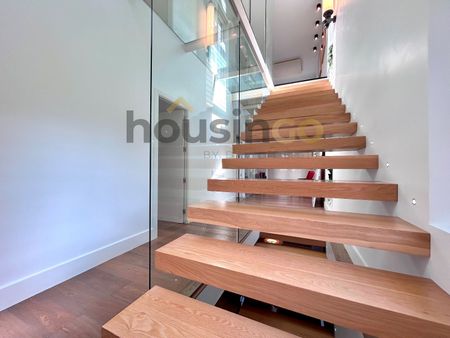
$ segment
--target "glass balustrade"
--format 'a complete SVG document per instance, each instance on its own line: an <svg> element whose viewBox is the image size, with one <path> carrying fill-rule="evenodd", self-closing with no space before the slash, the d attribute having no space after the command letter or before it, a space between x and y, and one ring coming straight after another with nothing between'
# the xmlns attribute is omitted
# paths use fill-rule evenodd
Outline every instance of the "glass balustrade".
<svg viewBox="0 0 450 338"><path fill-rule="evenodd" d="M243 241L249 235L247 231L190 222L187 213L189 206L206 201L235 201L243 197L233 193L209 192L207 186L208 179L233 179L255 174L248 171L222 169L222 159L236 156L232 152L232 144L241 142L241 135L269 91L255 49L251 42L233 1L227 0L206 1L202 0L155 0L146 2L153 5L152 108L152 126L151 205L152 251L187 233L233 241ZM152 285L158 284L189 296L200 287L198 283L169 275L155 269L152 263L151 277Z"/></svg>

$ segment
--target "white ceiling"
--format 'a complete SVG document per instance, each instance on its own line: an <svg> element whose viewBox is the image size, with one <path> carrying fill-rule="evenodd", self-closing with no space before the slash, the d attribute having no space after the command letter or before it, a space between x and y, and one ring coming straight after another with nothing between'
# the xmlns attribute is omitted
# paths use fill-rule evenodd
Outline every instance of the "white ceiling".
<svg viewBox="0 0 450 338"><path fill-rule="evenodd" d="M273 10L271 21L273 52L273 62L277 63L298 58L301 58L303 62L303 71L296 74L290 71L291 75L288 79L275 78L274 81L278 84L289 81L290 82L299 81L314 78L318 76L318 66L321 42L321 27L315 28L315 22L321 19L322 12L316 12L316 6L322 0L272 0L273 4L272 10ZM319 34L319 41L314 41L314 34ZM313 53L313 46L318 47L318 53Z"/></svg>

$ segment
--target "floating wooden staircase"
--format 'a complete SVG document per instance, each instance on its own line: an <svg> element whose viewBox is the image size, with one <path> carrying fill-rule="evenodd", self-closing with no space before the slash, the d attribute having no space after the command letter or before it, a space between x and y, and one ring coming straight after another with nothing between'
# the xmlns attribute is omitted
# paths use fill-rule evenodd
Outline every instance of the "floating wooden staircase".
<svg viewBox="0 0 450 338"><path fill-rule="evenodd" d="M309 316L379 337L400 338L450 337L450 296L428 279L336 262L325 259L262 247L253 247L190 235L186 235L157 250L155 260L156 267L161 270ZM316 157L300 153L342 150L363 150L367 144L365 136L354 136L357 127L328 82L324 80L304 84L287 86L275 89L261 108L253 122L248 125L241 138L247 143L232 146L235 155L249 155L262 154L267 157L223 159L223 169L358 169L377 170L379 160L377 155L334 156ZM241 202L210 202L191 206L188 210L189 221L258 231L282 237L347 244L425 257L430 256L430 235L415 226L395 217L324 211L311 208L297 208ZM250 336L273 337L284 336L281 332L165 291L158 288L151 291L105 327L105 337L135 337L129 333L130 327L139 326L140 331L156 337L164 336L227 337ZM246 179L210 179L207 190L250 194L340 198L395 202L398 198L398 186L391 182L346 182L324 181ZM114 332L126 332L123 336Z"/></svg>

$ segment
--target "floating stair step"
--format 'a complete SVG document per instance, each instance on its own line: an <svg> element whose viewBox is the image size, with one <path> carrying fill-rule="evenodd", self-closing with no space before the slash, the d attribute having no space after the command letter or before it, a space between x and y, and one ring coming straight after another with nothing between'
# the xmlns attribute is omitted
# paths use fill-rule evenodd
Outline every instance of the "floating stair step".
<svg viewBox="0 0 450 338"><path fill-rule="evenodd" d="M336 198L362 200L385 201L398 201L398 185L389 183L371 182L345 181L322 181L300 180L278 180L256 179L210 179L208 182L208 191L241 193L271 195L280 195L310 197Z"/></svg>
<svg viewBox="0 0 450 338"><path fill-rule="evenodd" d="M181 295L158 287L154 287L115 317L102 328L102 337L107 338L165 337L175 338L194 337L199 338L222 337L268 337L296 337L290 334L258 322Z"/></svg>
<svg viewBox="0 0 450 338"><path fill-rule="evenodd" d="M315 89L307 92L291 92L285 93L281 95L269 95L266 100L265 103L270 103L282 100L288 100L296 98L303 98L307 97L333 95L337 95L337 93L330 87L324 87L322 88Z"/></svg>
<svg viewBox="0 0 450 338"><path fill-rule="evenodd" d="M275 87L271 92L270 97L281 97L284 95L288 95L292 93L298 94L319 91L328 89L332 89L331 85L328 80L323 81L319 81L303 83L295 84L280 86Z"/></svg>
<svg viewBox="0 0 450 338"><path fill-rule="evenodd" d="M306 157L295 157L285 158L281 157L275 158L253 158L231 159L222 159L222 167L225 169L378 169L379 165L379 160L378 155L357 155L355 156L334 156L314 157L310 156Z"/></svg>
<svg viewBox="0 0 450 338"><path fill-rule="evenodd" d="M342 150L355 150L364 149L366 146L366 137L362 136L355 136L351 137L346 137L323 139L324 138L305 140L297 140L280 142L276 142L254 143L233 145L233 154L265 154L274 153L297 152L331 151Z"/></svg>
<svg viewBox="0 0 450 338"><path fill-rule="evenodd" d="M401 338L408 337L450 337L450 296L428 279L373 269L312 257L282 252L190 235L185 235L156 251L156 267L161 270L210 285L332 323L379 337Z"/></svg>
<svg viewBox="0 0 450 338"><path fill-rule="evenodd" d="M267 100L262 105L263 108L267 107L276 106L288 103L297 104L301 104L305 102L309 102L311 100L319 102L326 101L324 102L339 100L339 96L332 90L328 90L326 91L320 91L309 93L297 95L293 95L280 98L272 97L269 96Z"/></svg>
<svg viewBox="0 0 450 338"><path fill-rule="evenodd" d="M312 208L289 208L248 205L244 203L209 201L188 207L188 219L192 222L252 230L283 236L354 245L371 248L392 251L421 256L430 256L430 235L417 227L396 217L392 217L339 212L333 212Z"/></svg>
<svg viewBox="0 0 450 338"><path fill-rule="evenodd" d="M257 131L245 132L241 134L241 139L246 142L271 141L293 139L301 139L306 137L317 136L318 133L320 137L339 135L354 135L357 131L357 122L348 123L324 125L310 125L279 129L275 129L262 131Z"/></svg>
<svg viewBox="0 0 450 338"><path fill-rule="evenodd" d="M346 111L346 106L341 104L331 103L332 104L327 104L310 107L284 109L271 109L270 111L259 113L254 118L254 122L261 121L278 120L304 117L308 117L311 119L315 119L315 116L327 115L340 114L344 114Z"/></svg>
<svg viewBox="0 0 450 338"><path fill-rule="evenodd" d="M275 250L293 253L300 255L304 255L325 259L327 259L326 253L309 249L302 248L293 246L283 245L278 245L268 244L263 242L259 242L255 244L255 246L269 249L270 250Z"/></svg>
<svg viewBox="0 0 450 338"><path fill-rule="evenodd" d="M342 105L342 100L334 97L311 97L313 98L305 99L299 102L294 102L282 100L278 103L273 104L265 106L264 104L258 111L258 113L264 113L276 111L280 111L297 108L310 107L316 107L319 111L321 106L331 104Z"/></svg>
<svg viewBox="0 0 450 338"><path fill-rule="evenodd" d="M276 128L279 129L297 127L303 125L311 125L311 120L314 120L315 123L319 123L324 125L328 124L339 123L345 123L350 122L351 118L351 114L347 113L341 113L337 114L317 115L311 116L298 118L294 118L284 119L281 124L280 120L257 120L247 125L247 130L252 131L264 130Z"/></svg>
<svg viewBox="0 0 450 338"><path fill-rule="evenodd" d="M321 324L319 320L311 318L281 309L276 312L274 312L271 305L246 298L239 312L239 315L246 317L279 329L286 332L289 332L303 338L334 338L334 330L329 328L327 329L321 326Z"/></svg>

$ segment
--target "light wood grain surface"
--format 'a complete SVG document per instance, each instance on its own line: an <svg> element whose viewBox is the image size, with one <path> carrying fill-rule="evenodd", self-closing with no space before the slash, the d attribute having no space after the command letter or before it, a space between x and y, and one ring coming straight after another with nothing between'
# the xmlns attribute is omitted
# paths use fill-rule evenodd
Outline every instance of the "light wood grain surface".
<svg viewBox="0 0 450 338"><path fill-rule="evenodd" d="M319 135L320 137L344 135L347 136L351 136L357 132L357 123L353 122L354 123L329 124L318 127L317 125L304 125L300 124L299 126L279 129L275 129L263 131L250 131L241 133L241 139L246 142L279 141L297 139L301 139Z"/></svg>
<svg viewBox="0 0 450 338"><path fill-rule="evenodd" d="M276 142L267 142L244 144L239 144L233 145L233 154L262 154L292 152L305 152L326 151L349 150L355 150L364 149L366 146L366 136L350 136L352 137L321 138L306 140L292 140Z"/></svg>
<svg viewBox="0 0 450 338"><path fill-rule="evenodd" d="M163 338L184 338L188 337L197 338L224 337L228 338L243 337L264 337L268 338L275 337L296 337L290 334L235 314L158 287L154 287L106 324L103 328L103 338L142 338L146 337Z"/></svg>
<svg viewBox="0 0 450 338"><path fill-rule="evenodd" d="M222 167L225 169L378 169L379 163L379 159L377 155L356 155L354 156L332 156L314 157L310 156L306 157L282 157L260 158L222 159Z"/></svg>
<svg viewBox="0 0 450 338"><path fill-rule="evenodd" d="M326 211L322 209L308 208L295 208L271 207L259 205L247 205L243 203L210 201L190 206L188 210L188 218L193 222L204 223L276 234L291 237L305 238L328 242L342 243L392 251L396 251L415 255L430 256L430 234L399 218L395 217Z"/></svg>
<svg viewBox="0 0 450 338"><path fill-rule="evenodd" d="M156 262L157 268L227 290L346 327L377 336L401 338L410 337L450 337L450 296L428 279L362 267L311 257L253 247L187 235L156 251Z"/></svg>

